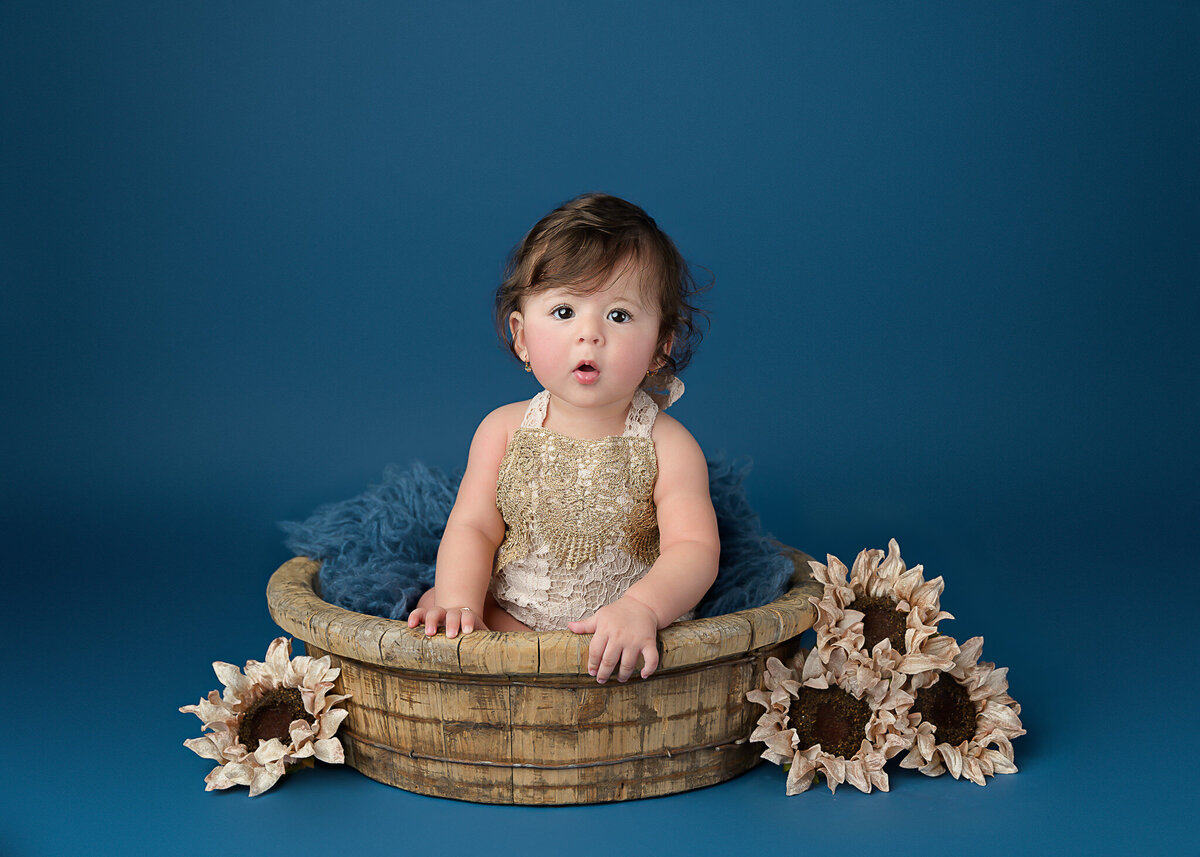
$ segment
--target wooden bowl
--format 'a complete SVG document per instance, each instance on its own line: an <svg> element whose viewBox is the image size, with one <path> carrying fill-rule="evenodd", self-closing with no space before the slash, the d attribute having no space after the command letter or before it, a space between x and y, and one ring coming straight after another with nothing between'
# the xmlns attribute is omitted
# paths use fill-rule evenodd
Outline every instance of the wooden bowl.
<svg viewBox="0 0 1200 857"><path fill-rule="evenodd" d="M344 704L350 713L339 731L348 764L376 780L421 794L498 804L572 804L616 801L668 794L722 782L754 767L760 748L746 742L761 710L744 699L747 691L758 688L767 657L787 658L798 648L798 637L816 618L807 597L823 590L810 576L806 554L785 547L797 568L789 592L768 605L716 617L677 623L659 632L660 666L650 678L600 684L586 672L589 637L568 632L475 632L448 640L443 633L431 638L401 622L352 612L323 601L317 594L319 563L299 556L275 571L266 590L271 616L285 631L304 641L311 656L328 655L341 672L335 692L353 694Z"/></svg>

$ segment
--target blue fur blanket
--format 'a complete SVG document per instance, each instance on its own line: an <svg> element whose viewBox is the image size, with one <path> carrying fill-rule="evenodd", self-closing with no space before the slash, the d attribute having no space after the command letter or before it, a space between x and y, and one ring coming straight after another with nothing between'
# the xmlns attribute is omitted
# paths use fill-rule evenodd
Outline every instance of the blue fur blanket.
<svg viewBox="0 0 1200 857"><path fill-rule="evenodd" d="M407 469L389 465L381 483L348 500L321 506L306 521L280 523L287 536L284 544L296 554L321 560L320 582L323 599L353 611L397 620L405 619L423 592L433 586L437 550L462 474L450 476L417 462ZM699 617L715 616L768 603L784 593L793 569L791 561L780 553L746 498L743 482L751 467L745 462L730 462L723 459L709 460L710 490L717 516L722 549L717 580L696 609Z"/></svg>

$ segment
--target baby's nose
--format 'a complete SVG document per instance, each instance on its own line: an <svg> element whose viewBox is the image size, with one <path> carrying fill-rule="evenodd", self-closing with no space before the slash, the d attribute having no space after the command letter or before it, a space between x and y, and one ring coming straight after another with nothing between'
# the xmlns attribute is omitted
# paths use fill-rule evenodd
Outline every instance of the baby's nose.
<svg viewBox="0 0 1200 857"><path fill-rule="evenodd" d="M584 323L579 329L578 338L579 343L584 344L600 344L603 340L602 326L593 322Z"/></svg>

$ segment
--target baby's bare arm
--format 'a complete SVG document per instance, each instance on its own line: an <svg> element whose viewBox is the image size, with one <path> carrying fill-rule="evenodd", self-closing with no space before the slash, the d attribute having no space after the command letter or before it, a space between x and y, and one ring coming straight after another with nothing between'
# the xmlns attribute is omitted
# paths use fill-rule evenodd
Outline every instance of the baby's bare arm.
<svg viewBox="0 0 1200 857"><path fill-rule="evenodd" d="M680 423L664 415L656 421L654 437L659 472L654 495L660 534L660 556L644 577L628 589L622 597L581 622L570 623L571 631L594 634L589 651L589 672L603 682L615 672L623 682L634 672L639 655L644 658L643 679L658 667L656 633L695 606L715 580L720 551L715 514L710 498L706 460L697 443Z"/></svg>
<svg viewBox="0 0 1200 857"><path fill-rule="evenodd" d="M698 444L680 423L664 415L656 421L655 444L659 470L654 493L660 537L660 556L645 576L628 590L626 595L634 597L652 609L657 617L659 629L666 627L697 604L716 578L720 549L715 512L711 501L706 460Z"/></svg>
<svg viewBox="0 0 1200 857"><path fill-rule="evenodd" d="M434 586L435 605L412 610L408 623L411 628L425 622L428 634L444 623L449 637L457 634L460 626L466 631L482 627L484 602L492 572L495 553L504 536L504 523L496 505L496 484L512 422L512 406L506 406L490 413L479 426L471 443L467 466L438 551ZM464 620L464 609L473 614L475 620Z"/></svg>

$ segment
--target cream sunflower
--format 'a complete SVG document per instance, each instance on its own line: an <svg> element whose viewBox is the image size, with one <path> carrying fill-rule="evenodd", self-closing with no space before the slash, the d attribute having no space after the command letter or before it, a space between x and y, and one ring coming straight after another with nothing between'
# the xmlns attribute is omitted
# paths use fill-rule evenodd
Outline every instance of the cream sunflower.
<svg viewBox="0 0 1200 857"><path fill-rule="evenodd" d="M869 692L860 688L851 691L848 670L823 663L815 648L799 664L799 676L776 659L768 659L767 691L752 691L747 698L768 708L751 738L768 745L762 756L775 763L788 765L787 795L804 792L823 774L832 793L844 781L867 793L874 787L887 792L889 785L884 766L887 760L909 745L912 735L907 712L913 700L903 689L905 677L896 672L888 680L875 680Z"/></svg>
<svg viewBox="0 0 1200 857"><path fill-rule="evenodd" d="M888 678L893 671L905 675L949 668L958 649L952 639L938 635L937 623L953 616L940 609L940 596L945 584L940 576L926 582L921 564L907 569L896 541L890 539L887 555L876 549L860 551L849 572L839 558L829 555L827 565L811 560L813 577L825 587L822 596L809 599L818 612L813 626L817 636L816 650L822 662L839 670L848 665L856 671L851 677L852 688L864 682Z"/></svg>
<svg viewBox="0 0 1200 857"><path fill-rule="evenodd" d="M214 662L213 669L225 687L223 696L215 690L197 704L180 707L180 712L197 714L206 733L183 742L193 753L219 763L206 777L206 790L223 789L236 785L248 785L252 797L272 787L291 764L312 758L331 763L344 763L343 747L334 735L348 712L332 707L350 696L329 694L341 670L330 667L330 657L315 658L304 656L290 659L291 641L281 636L269 645L265 662L247 661L244 673L230 663Z"/></svg>
<svg viewBox="0 0 1200 857"><path fill-rule="evenodd" d="M962 777L984 786L986 776L1016 772L1011 740L1025 733L1019 717L1021 707L1008 693L1007 668L998 669L990 662L978 663L984 638L976 636L963 644L949 669L942 671L931 670L912 676L911 680L915 701L908 713L909 725L914 731L914 742L900 765L905 768L915 768L930 776L937 776L948 771L956 779Z"/></svg>

